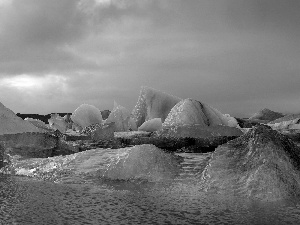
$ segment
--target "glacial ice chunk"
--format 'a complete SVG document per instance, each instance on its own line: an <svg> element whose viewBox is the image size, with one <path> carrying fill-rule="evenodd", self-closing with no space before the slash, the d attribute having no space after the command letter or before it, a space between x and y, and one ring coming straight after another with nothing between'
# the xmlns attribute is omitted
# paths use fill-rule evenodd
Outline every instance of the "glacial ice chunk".
<svg viewBox="0 0 300 225"><path fill-rule="evenodd" d="M40 132L38 128L29 122L24 120L20 117L16 116L14 112L6 107L0 102L0 135L5 134L13 134L27 132Z"/></svg>
<svg viewBox="0 0 300 225"><path fill-rule="evenodd" d="M120 105L118 105L115 101L114 103L114 107L112 111L106 120L105 124L106 123L110 123L114 121L115 125L116 132L128 131L129 129L128 125L130 117L130 112L124 107Z"/></svg>
<svg viewBox="0 0 300 225"><path fill-rule="evenodd" d="M68 127L68 125L64 118L55 113L56 114L51 114L51 118L48 121L51 128L55 130L59 130L61 133L65 133Z"/></svg>
<svg viewBox="0 0 300 225"><path fill-rule="evenodd" d="M162 126L171 126L196 125L194 124L200 125L204 127L210 126L223 125L227 126L236 127L238 124L236 120L228 114L224 115L222 113L206 104L200 102L192 99L186 99L177 103L171 110Z"/></svg>
<svg viewBox="0 0 300 225"><path fill-rule="evenodd" d="M156 118L149 120L143 123L138 129L140 131L152 132L160 130L162 127L162 125L161 118Z"/></svg>
<svg viewBox="0 0 300 225"><path fill-rule="evenodd" d="M42 131L49 131L51 130L49 125L47 123L47 125L42 121L38 119L28 118L28 117L24 119L24 120L29 122L38 128Z"/></svg>
<svg viewBox="0 0 300 225"><path fill-rule="evenodd" d="M143 86L141 89L139 97L136 105L132 112L132 116L133 118L136 122L137 127L141 126L145 121L156 118L161 118L162 122L164 122L168 115L170 111L181 99L175 96L167 94L163 92L156 90L155 89Z"/></svg>
<svg viewBox="0 0 300 225"><path fill-rule="evenodd" d="M83 128L90 125L98 123L102 123L102 117L101 113L99 109L92 105L85 104L81 104L72 114L71 117L72 121L78 125Z"/></svg>
<svg viewBox="0 0 300 225"><path fill-rule="evenodd" d="M139 145L131 148L119 149L118 151L118 155L109 165L103 176L112 179L124 180L137 179L145 179L149 181L158 181L173 178L180 173L180 165L178 161L178 157L173 154L167 153L153 145Z"/></svg>

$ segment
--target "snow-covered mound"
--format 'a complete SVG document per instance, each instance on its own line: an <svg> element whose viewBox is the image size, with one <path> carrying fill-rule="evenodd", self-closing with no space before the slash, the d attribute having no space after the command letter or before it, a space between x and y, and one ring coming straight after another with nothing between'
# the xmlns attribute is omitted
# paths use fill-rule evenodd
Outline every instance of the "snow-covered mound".
<svg viewBox="0 0 300 225"><path fill-rule="evenodd" d="M161 118L156 118L149 120L143 123L138 129L140 131L152 132L160 130L162 127L162 125Z"/></svg>
<svg viewBox="0 0 300 225"><path fill-rule="evenodd" d="M130 112L124 107L120 105L118 105L115 101L114 103L114 107L112 111L109 115L107 119L106 118L106 123L110 123L114 122L115 124L115 131L117 132L128 131L129 129L129 124Z"/></svg>
<svg viewBox="0 0 300 225"><path fill-rule="evenodd" d="M5 134L13 134L27 132L39 132L39 129L28 121L25 121L21 118L15 115L15 113L11 110L7 108L0 102L0 135Z"/></svg>
<svg viewBox="0 0 300 225"><path fill-rule="evenodd" d="M92 105L85 104L81 104L72 114L71 117L72 121L83 128L90 125L98 123L102 123L102 117L101 113L99 109Z"/></svg>
<svg viewBox="0 0 300 225"><path fill-rule="evenodd" d="M181 99L172 95L167 94L163 92L147 87L142 87L140 93L137 104L136 105L132 112L132 118L135 120L137 127L141 126L145 121L156 118L161 118L162 122L166 119L170 111Z"/></svg>
<svg viewBox="0 0 300 225"><path fill-rule="evenodd" d="M177 103L171 110L163 124L163 126L172 126L193 125L197 124L198 125L202 125L203 127L219 125L223 125L233 127L237 127L238 125L236 119L227 114L223 115L222 113L206 104L200 102L192 99L186 99Z"/></svg>

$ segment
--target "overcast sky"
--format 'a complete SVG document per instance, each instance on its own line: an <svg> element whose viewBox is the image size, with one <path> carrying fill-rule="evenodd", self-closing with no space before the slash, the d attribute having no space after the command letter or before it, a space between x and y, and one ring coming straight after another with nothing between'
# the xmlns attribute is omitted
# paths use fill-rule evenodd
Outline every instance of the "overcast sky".
<svg viewBox="0 0 300 225"><path fill-rule="evenodd" d="M114 100L131 111L136 103L142 85L149 86L183 98L191 98L207 103L225 113L240 117L248 116L263 108L284 112L300 112L300 0L135 0L0 0L0 102L15 112L47 114L53 112L72 112L82 103L92 104L101 109L112 109Z"/></svg>

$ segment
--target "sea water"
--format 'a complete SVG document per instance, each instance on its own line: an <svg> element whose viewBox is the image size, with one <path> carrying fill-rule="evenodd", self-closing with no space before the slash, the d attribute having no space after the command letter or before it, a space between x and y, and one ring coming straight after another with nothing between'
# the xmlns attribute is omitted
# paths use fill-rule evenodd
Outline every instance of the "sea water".
<svg viewBox="0 0 300 225"><path fill-rule="evenodd" d="M96 149L68 156L43 159L32 159L15 163L15 172L9 175L0 173L0 224L131 224L300 224L300 201L296 200L269 202L263 202L237 196L226 196L204 191L201 187L201 174L211 154L189 153L169 154L155 147L146 145L147 146L114 150L110 149Z"/></svg>

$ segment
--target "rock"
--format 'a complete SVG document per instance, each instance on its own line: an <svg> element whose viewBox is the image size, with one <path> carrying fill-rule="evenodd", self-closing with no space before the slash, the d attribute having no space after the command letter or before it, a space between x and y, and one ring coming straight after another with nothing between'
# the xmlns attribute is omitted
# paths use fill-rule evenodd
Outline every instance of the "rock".
<svg viewBox="0 0 300 225"><path fill-rule="evenodd" d="M258 125L246 134L217 148L211 158L202 175L204 189L222 194L231 194L267 201L272 201L286 199L292 197L299 196L300 192L300 150L290 139L267 126L263 125Z"/></svg>
<svg viewBox="0 0 300 225"><path fill-rule="evenodd" d="M162 123L161 118L156 118L149 120L143 123L138 129L140 131L152 132L160 130L162 127Z"/></svg>
<svg viewBox="0 0 300 225"><path fill-rule="evenodd" d="M71 118L73 122L83 128L93 124L102 123L102 116L100 110L98 109L94 106L86 104L82 104L72 113Z"/></svg>
<svg viewBox="0 0 300 225"><path fill-rule="evenodd" d="M200 102L192 99L186 99L177 103L171 110L163 124L163 126L171 126L192 125L196 124L204 127L218 125L224 125L234 127L238 126L236 119L227 114L223 115L222 113L206 104Z"/></svg>
<svg viewBox="0 0 300 225"><path fill-rule="evenodd" d="M204 152L213 151L217 146L225 143L243 134L239 129L230 127L222 126L218 126L215 128L210 127L205 129L200 126L193 125L191 126L182 126L165 128L157 132L152 133L145 133L138 136L134 135L134 133L131 135L115 135L116 140L118 140L120 145L127 146L147 144L152 144L160 148L170 151L200 152Z"/></svg>
<svg viewBox="0 0 300 225"><path fill-rule="evenodd" d="M29 122L27 121L25 121L21 118L17 116L16 116L14 112L7 108L1 103L0 104L0 135L5 134L13 134L27 132L40 132L38 128Z"/></svg>
<svg viewBox="0 0 300 225"><path fill-rule="evenodd" d="M128 123L129 123L130 113L126 108L120 105L118 105L115 101L114 103L114 107L108 118L106 119L105 123L112 123L112 121L115 125L115 130L116 132L127 131L129 130Z"/></svg>
<svg viewBox="0 0 300 225"><path fill-rule="evenodd" d="M265 108L260 111L256 113L248 119L251 121L257 121L263 123L267 123L271 121L275 120L284 116L284 115L278 112L275 112Z"/></svg>
<svg viewBox="0 0 300 225"><path fill-rule="evenodd" d="M109 116L111 112L110 110L103 110L101 111L102 119L105 120L109 117Z"/></svg>
<svg viewBox="0 0 300 225"><path fill-rule="evenodd" d="M181 99L179 98L151 88L147 87L142 87L140 93L137 103L135 107L132 112L132 118L135 120L137 127L140 127L145 121L156 118L161 118L162 122L164 122L168 115L170 111Z"/></svg>

